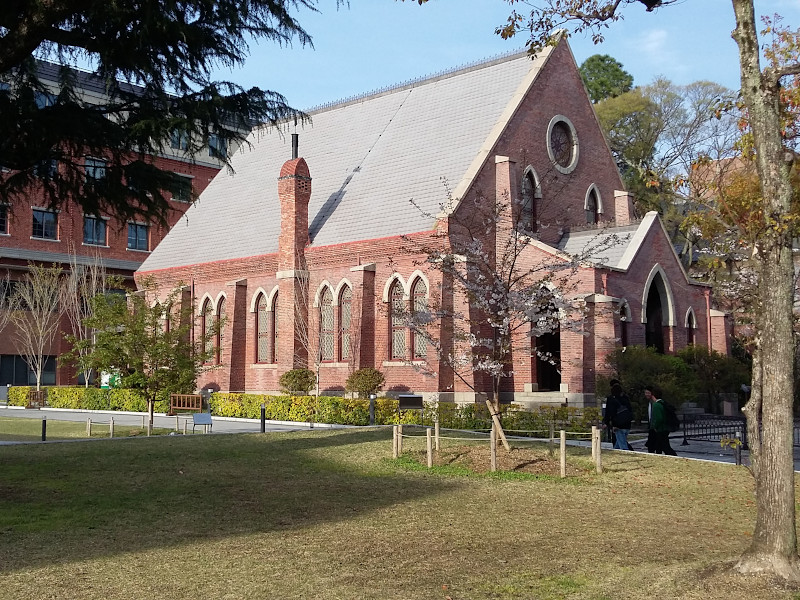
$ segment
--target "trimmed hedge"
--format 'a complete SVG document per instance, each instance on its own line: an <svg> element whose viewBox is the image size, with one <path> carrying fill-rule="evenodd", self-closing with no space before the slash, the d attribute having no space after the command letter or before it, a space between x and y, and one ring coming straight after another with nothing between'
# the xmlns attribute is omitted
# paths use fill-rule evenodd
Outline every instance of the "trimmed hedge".
<svg viewBox="0 0 800 600"><path fill-rule="evenodd" d="M213 393L209 402L213 415L248 418L260 418L260 405L264 403L266 418L272 420L310 422L355 425L369 425L369 400L351 399L334 396L278 396L231 393ZM501 409L503 425L509 433L533 431L540 435L549 432L551 422L555 430L567 428L573 431L587 431L601 420L600 410L593 408L579 409L572 407L542 407L533 411L524 410L514 405L503 405ZM437 411L435 403L427 403L420 416L420 411L404 411L400 417L401 423L431 425L437 418L443 428L474 430L487 430L491 428L491 420L487 407L482 404L440 404ZM389 398L377 398L375 410L376 425L394 424L398 422L397 401Z"/></svg>
<svg viewBox="0 0 800 600"><path fill-rule="evenodd" d="M304 422L314 422L363 426L369 424L369 400L344 398L337 396L276 396L238 393L213 393L209 401L211 413L218 416L259 419L261 403L265 405L266 418L270 420ZM593 408L579 409L572 407L541 407L530 412L514 405L501 405L503 427L510 434L534 431L538 435L548 434L551 424L555 430L566 428L572 431L587 431L601 420L600 410ZM129 389L103 389L79 387L49 387L47 391L47 404L56 408L142 412L147 411L147 401L138 391ZM486 404L473 404L459 405L442 402L437 409L435 403L426 403L421 416L419 411L405 411L400 415L402 423L431 425L437 418L442 428L473 430L487 430L491 428L491 420ZM398 423L397 401L386 397L375 400L375 424L384 425ZM9 388L8 404L14 406L26 406L30 388L26 385ZM155 412L166 413L169 408L169 394L161 394L154 407Z"/></svg>
<svg viewBox="0 0 800 600"><path fill-rule="evenodd" d="M48 387L46 396L48 406L55 408L92 410L112 410L136 412L147 412L147 401L137 390L127 389L105 389L78 387ZM9 388L9 405L18 406L23 406L27 405L28 392L31 388L27 386L17 386ZM169 408L169 394L160 394L154 406L154 412L167 412Z"/></svg>

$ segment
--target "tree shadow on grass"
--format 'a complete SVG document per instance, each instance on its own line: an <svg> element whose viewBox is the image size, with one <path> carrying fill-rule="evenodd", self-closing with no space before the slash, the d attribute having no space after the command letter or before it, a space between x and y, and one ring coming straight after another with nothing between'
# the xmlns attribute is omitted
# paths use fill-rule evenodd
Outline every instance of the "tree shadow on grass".
<svg viewBox="0 0 800 600"><path fill-rule="evenodd" d="M391 433L387 430L348 430L344 431L218 436L178 436L140 440L118 440L112 443L64 444L5 448L0 465L0 573L150 549L178 546L190 540L214 540L248 533L301 529L321 523L345 520L462 486L457 479L428 478L401 471L391 461Z"/></svg>

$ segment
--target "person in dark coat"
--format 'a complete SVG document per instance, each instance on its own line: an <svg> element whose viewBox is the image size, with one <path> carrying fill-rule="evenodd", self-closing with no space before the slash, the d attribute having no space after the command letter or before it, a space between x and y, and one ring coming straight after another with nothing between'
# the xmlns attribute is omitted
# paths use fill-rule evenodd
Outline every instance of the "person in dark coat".
<svg viewBox="0 0 800 600"><path fill-rule="evenodd" d="M675 456L677 455L675 451L671 446L669 440L669 427L667 427L665 409L662 401L658 396L660 395L659 391L650 386L646 386L644 394L650 404L650 415L649 432L647 445L650 453L670 455Z"/></svg>
<svg viewBox="0 0 800 600"><path fill-rule="evenodd" d="M614 449L623 450L633 450L629 443L627 438L630 431L633 418L632 406L630 400L624 392L618 380L615 379L611 381L611 393L606 400L606 406L604 416L604 423L614 434Z"/></svg>

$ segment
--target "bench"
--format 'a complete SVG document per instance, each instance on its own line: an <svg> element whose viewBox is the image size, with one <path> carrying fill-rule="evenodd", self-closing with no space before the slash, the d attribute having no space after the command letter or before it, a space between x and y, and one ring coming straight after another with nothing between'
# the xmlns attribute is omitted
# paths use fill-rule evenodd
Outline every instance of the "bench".
<svg viewBox="0 0 800 600"><path fill-rule="evenodd" d="M175 415L177 410L188 411L202 412L203 408L203 401L201 395L193 394L170 394L170 404L169 415Z"/></svg>
<svg viewBox="0 0 800 600"><path fill-rule="evenodd" d="M201 413L192 414L193 418L193 425L192 430L193 434L196 426L204 426L204 433L206 433L213 428L212 419L210 413Z"/></svg>

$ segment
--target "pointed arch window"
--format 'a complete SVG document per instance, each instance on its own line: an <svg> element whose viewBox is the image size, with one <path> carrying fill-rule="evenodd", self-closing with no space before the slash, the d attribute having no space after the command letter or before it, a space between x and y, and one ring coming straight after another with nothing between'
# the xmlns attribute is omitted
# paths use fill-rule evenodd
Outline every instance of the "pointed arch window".
<svg viewBox="0 0 800 600"><path fill-rule="evenodd" d="M267 298L263 294L259 294L256 304L256 363L272 363L271 346L270 316L268 310Z"/></svg>
<svg viewBox="0 0 800 600"><path fill-rule="evenodd" d="M352 300L352 290L346 286L341 292L339 299L338 315L339 331L339 354L340 360L345 361L351 359L351 332Z"/></svg>
<svg viewBox="0 0 800 600"><path fill-rule="evenodd" d="M226 314L225 297L220 298L216 318L216 325L215 354L214 359L216 364L220 364L222 356L222 346L224 338L224 333L223 329L226 321Z"/></svg>
<svg viewBox="0 0 800 600"><path fill-rule="evenodd" d="M428 289L426 284L420 277L414 284L412 291L412 311L415 323L419 326L420 322L419 317L427 313L427 297ZM412 346L415 358L422 358L426 356L427 350L427 344L424 336L420 335L412 328Z"/></svg>
<svg viewBox="0 0 800 600"><path fill-rule="evenodd" d="M522 183L522 204L519 217L519 229L530 232L536 232L538 229L538 220L536 200L540 195L539 188L533 171L530 168L526 170Z"/></svg>
<svg viewBox="0 0 800 600"><path fill-rule="evenodd" d="M214 332L212 308L210 299L206 299L202 305L201 318L201 326L203 337L204 349L204 353L207 357L206 360L210 361L213 352Z"/></svg>
<svg viewBox="0 0 800 600"><path fill-rule="evenodd" d="M272 342L271 351L270 362L274 363L278 363L279 335L279 321L278 312L279 294L276 292L273 299L271 317Z"/></svg>
<svg viewBox="0 0 800 600"><path fill-rule="evenodd" d="M599 214L598 210L599 206L599 202L596 190L592 189L587 196L585 210L587 224L597 224L599 219Z"/></svg>
<svg viewBox="0 0 800 600"><path fill-rule="evenodd" d="M334 333L335 331L334 316L333 297L330 289L326 287L320 301L320 355L322 361L333 361L335 357L334 353L335 349Z"/></svg>
<svg viewBox="0 0 800 600"><path fill-rule="evenodd" d="M695 333L696 323L693 311L690 309L687 314L686 325L687 330L686 333L687 341L687 345L691 345L695 344Z"/></svg>
<svg viewBox="0 0 800 600"><path fill-rule="evenodd" d="M406 329L404 320L405 304L403 288L399 281L395 281L390 289L389 300L390 344L390 357L393 359L406 359L407 355L406 340Z"/></svg>

